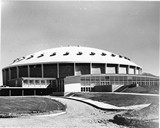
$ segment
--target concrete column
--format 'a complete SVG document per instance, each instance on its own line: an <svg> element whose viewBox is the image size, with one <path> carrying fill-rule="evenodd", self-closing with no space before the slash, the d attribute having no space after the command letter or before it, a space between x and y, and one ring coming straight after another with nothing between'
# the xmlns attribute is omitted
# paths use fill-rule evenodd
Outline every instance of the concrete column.
<svg viewBox="0 0 160 128"><path fill-rule="evenodd" d="M11 90L9 88L9 96L11 96Z"/></svg>
<svg viewBox="0 0 160 128"><path fill-rule="evenodd" d="M143 69L139 68L138 73L139 74L141 74L142 70Z"/></svg>
<svg viewBox="0 0 160 128"><path fill-rule="evenodd" d="M74 76L76 76L76 71L75 62L74 65Z"/></svg>
<svg viewBox="0 0 160 128"><path fill-rule="evenodd" d="M57 78L59 78L59 63L57 63Z"/></svg>
<svg viewBox="0 0 160 128"><path fill-rule="evenodd" d="M9 71L9 80L11 80L11 69L9 68L8 67Z"/></svg>
<svg viewBox="0 0 160 128"><path fill-rule="evenodd" d="M28 77L30 77L30 66L28 64Z"/></svg>
<svg viewBox="0 0 160 128"><path fill-rule="evenodd" d="M35 88L35 80L33 80L33 85Z"/></svg>
<svg viewBox="0 0 160 128"><path fill-rule="evenodd" d="M107 63L105 63L105 74L107 74Z"/></svg>
<svg viewBox="0 0 160 128"><path fill-rule="evenodd" d="M34 89L34 95L36 95L36 89Z"/></svg>
<svg viewBox="0 0 160 128"><path fill-rule="evenodd" d="M136 67L136 71L138 75L138 67Z"/></svg>
<svg viewBox="0 0 160 128"><path fill-rule="evenodd" d="M3 85L6 85L6 70L4 68L2 76L3 78Z"/></svg>
<svg viewBox="0 0 160 128"><path fill-rule="evenodd" d="M134 74L136 74L136 67L134 67Z"/></svg>
<svg viewBox="0 0 160 128"><path fill-rule="evenodd" d="M18 66L16 67L17 73L17 78L19 78L19 67Z"/></svg>
<svg viewBox="0 0 160 128"><path fill-rule="evenodd" d="M140 74L140 67L138 70L138 74Z"/></svg>
<svg viewBox="0 0 160 128"><path fill-rule="evenodd" d="M140 68L140 74L142 74L142 68Z"/></svg>
<svg viewBox="0 0 160 128"><path fill-rule="evenodd" d="M92 63L90 63L90 74L92 74Z"/></svg>
<svg viewBox="0 0 160 128"><path fill-rule="evenodd" d="M127 70L128 66L125 66L126 70L126 74L128 74L127 72L128 68Z"/></svg>
<svg viewBox="0 0 160 128"><path fill-rule="evenodd" d="M22 96L24 96L24 90L22 88Z"/></svg>
<svg viewBox="0 0 160 128"><path fill-rule="evenodd" d="M127 68L127 74L129 74L130 65L128 65Z"/></svg>
<svg viewBox="0 0 160 128"><path fill-rule="evenodd" d="M44 77L44 71L43 64L41 64L42 76L43 79Z"/></svg>
<svg viewBox="0 0 160 128"><path fill-rule="evenodd" d="M117 70L117 74L119 74L120 63L119 65L118 63Z"/></svg>

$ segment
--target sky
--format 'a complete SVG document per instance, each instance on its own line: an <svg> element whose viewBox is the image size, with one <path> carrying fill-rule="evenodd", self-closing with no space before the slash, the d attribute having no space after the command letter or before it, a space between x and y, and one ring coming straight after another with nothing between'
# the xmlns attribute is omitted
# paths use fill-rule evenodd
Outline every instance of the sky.
<svg viewBox="0 0 160 128"><path fill-rule="evenodd" d="M132 2L126 1L88 1L90 2L84 1L35 1L3 1L3 3L1 6L1 63L0 70L11 63L14 59L33 53L43 50L52 48L57 47L71 45L75 46L77 45L96 48L101 49L118 54L126 56L132 60L135 63L143 68L143 72L151 73L155 75L159 75L159 12L160 2L142 1L143 2L137 1ZM0 84L1 86L2 81L0 79ZM3 76L0 74L0 78Z"/></svg>

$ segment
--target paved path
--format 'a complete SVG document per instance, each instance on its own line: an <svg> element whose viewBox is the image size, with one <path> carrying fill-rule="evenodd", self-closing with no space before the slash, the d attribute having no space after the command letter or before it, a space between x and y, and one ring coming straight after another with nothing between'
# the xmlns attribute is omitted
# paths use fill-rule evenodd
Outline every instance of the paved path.
<svg viewBox="0 0 160 128"><path fill-rule="evenodd" d="M138 110L149 106L151 104L144 104L136 105L128 106L120 107L105 103L101 102L88 99L83 98L81 97L77 97L71 96L67 98L72 99L86 103L87 103L97 108L104 110Z"/></svg>
<svg viewBox="0 0 160 128"><path fill-rule="evenodd" d="M107 112L99 110L91 106L81 102L67 99L65 99L58 97L49 97L60 101L65 104L67 105L67 110L66 114L64 114L57 116L50 115L40 116L35 116L16 118L4 119L0 119L0 127L7 128L47 128L45 127L52 128L100 128L102 127L107 128L105 127L112 128L119 128L119 126L110 122L106 121L109 119L113 118L114 115L118 113L116 112Z"/></svg>
<svg viewBox="0 0 160 128"><path fill-rule="evenodd" d="M109 93L107 94L120 94L133 95L137 95L150 96L155 96L159 97L159 94L155 94L141 93L134 93L120 92L108 92L105 94Z"/></svg>

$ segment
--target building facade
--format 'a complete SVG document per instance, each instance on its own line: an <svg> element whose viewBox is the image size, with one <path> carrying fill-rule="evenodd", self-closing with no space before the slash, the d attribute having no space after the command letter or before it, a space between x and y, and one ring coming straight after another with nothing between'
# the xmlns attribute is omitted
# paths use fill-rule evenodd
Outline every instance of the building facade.
<svg viewBox="0 0 160 128"><path fill-rule="evenodd" d="M160 80L156 77L145 77L141 75L142 71L142 67L134 63L127 57L113 53L107 51L94 48L74 46L70 46L68 47L64 47L54 48L42 51L23 57L15 59L12 64L2 69L3 77L3 85L12 88L17 88L25 90L26 89L36 89L40 88L47 89L50 85L54 92L59 91L59 92L86 91L93 91L90 86L113 85L124 85L134 83L145 86L152 85L157 85ZM78 80L80 84L71 84L75 81ZM74 90L74 86L75 87L81 88L77 90ZM95 78L95 82L92 81L93 77ZM84 88L88 86L91 88ZM133 78L132 80L128 78ZM70 83L67 82L70 81ZM106 80L101 80L104 79ZM89 80L86 79L91 79Z"/></svg>

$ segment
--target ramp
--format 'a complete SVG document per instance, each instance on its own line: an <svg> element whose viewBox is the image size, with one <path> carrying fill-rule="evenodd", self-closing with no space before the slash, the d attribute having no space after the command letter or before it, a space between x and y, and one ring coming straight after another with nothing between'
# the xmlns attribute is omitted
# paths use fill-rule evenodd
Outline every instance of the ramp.
<svg viewBox="0 0 160 128"><path fill-rule="evenodd" d="M123 85L118 85L120 84L116 85L112 85L112 92L117 92L119 90L121 90L119 89L125 86Z"/></svg>

